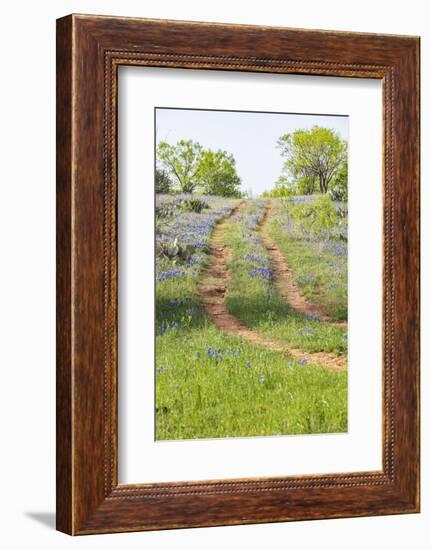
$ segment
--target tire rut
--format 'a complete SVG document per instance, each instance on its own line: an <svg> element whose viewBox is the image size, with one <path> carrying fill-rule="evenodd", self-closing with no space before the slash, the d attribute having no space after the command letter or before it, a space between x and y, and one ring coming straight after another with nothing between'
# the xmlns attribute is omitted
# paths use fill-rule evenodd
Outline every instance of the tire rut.
<svg viewBox="0 0 431 550"><path fill-rule="evenodd" d="M225 303L225 296L227 292L227 283L231 275L226 266L229 259L229 249L224 243L224 230L229 220L239 212L245 203L242 203L232 209L228 216L219 222L214 229L209 248L209 260L207 265L203 270L198 288L198 296L204 312L213 321L217 328L230 334L238 336L251 343L270 350L283 353L297 360L304 360L309 363L316 364L329 368L338 369L345 369L348 364L345 357L326 352L307 352L300 349L292 348L262 336L245 325L229 312Z"/></svg>
<svg viewBox="0 0 431 550"><path fill-rule="evenodd" d="M270 262L275 284L279 294L285 302L298 312L306 316L314 317L323 322L336 326L346 328L348 325L346 321L335 321L328 315L322 306L309 302L302 293L296 283L283 254L280 249L269 234L268 225L272 215L272 203L270 202L266 210L264 219L261 226L261 236L270 256Z"/></svg>

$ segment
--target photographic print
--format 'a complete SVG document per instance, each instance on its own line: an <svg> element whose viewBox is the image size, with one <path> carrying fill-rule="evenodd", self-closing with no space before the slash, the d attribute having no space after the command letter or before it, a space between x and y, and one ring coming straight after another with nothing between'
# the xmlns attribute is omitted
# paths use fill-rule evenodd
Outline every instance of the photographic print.
<svg viewBox="0 0 431 550"><path fill-rule="evenodd" d="M57 201L57 351L56 526L60 532L76 535L412 513L420 512L420 268L420 37L406 36L72 14L57 20Z"/></svg>
<svg viewBox="0 0 431 550"><path fill-rule="evenodd" d="M161 108L155 108L155 314L156 354L155 358L156 440L176 440L333 433L348 432L347 384L348 320L348 116L333 115Z"/></svg>

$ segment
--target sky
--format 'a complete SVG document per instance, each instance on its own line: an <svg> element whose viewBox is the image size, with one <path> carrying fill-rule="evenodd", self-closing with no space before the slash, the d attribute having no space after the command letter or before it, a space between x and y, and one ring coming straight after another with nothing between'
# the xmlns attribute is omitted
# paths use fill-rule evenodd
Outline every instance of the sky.
<svg viewBox="0 0 431 550"><path fill-rule="evenodd" d="M331 128L338 132L343 139L348 139L348 117L344 116L278 113L246 112L156 108L156 142L164 141L173 144L182 139L197 141L205 148L216 150L221 149L233 154L235 158L237 172L241 179L241 191L252 191L252 196L256 196L272 187L282 171L283 160L276 145L278 138L286 133L290 133L298 129L309 129L315 125Z"/></svg>

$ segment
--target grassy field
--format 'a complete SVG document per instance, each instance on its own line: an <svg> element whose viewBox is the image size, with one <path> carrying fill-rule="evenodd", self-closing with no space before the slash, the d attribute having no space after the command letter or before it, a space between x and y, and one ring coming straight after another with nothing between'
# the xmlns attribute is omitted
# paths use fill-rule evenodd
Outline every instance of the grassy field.
<svg viewBox="0 0 431 550"><path fill-rule="evenodd" d="M183 439L337 432L347 430L347 373L295 363L279 353L264 350L243 342L238 338L223 334L201 318L201 325L167 334L157 340L156 401L157 405L157 440Z"/></svg>
<svg viewBox="0 0 431 550"><path fill-rule="evenodd" d="M283 205L283 201L274 201L274 215L270 223L270 234L285 255L289 260L289 265L294 272L295 280L308 300L314 303L322 305L330 316L335 320L347 320L347 219L342 219L340 224L334 228L317 234L305 231L301 225L293 221Z"/></svg>
<svg viewBox="0 0 431 550"><path fill-rule="evenodd" d="M294 361L287 355L248 343L238 336L222 332L202 313L197 294L199 276L208 260L208 245L214 225L226 217L238 201L209 197L201 197L208 207L196 212L187 196L177 197L157 196L156 225L156 440L340 432L347 431L347 372L309 365L303 361ZM266 251L259 238L259 224L264 212L265 202L248 200L237 216L229 219L225 231L225 240L232 255L228 268L231 273L227 303L229 310L252 329L283 343L309 351L328 351L345 355L347 348L345 330L303 317L281 302L274 288ZM274 224L275 231L282 231L280 224Z"/></svg>

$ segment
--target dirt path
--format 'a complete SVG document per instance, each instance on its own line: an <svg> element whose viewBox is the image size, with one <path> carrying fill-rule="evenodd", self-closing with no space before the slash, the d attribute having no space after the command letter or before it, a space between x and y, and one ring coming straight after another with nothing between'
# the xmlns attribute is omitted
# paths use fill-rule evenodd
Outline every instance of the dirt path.
<svg viewBox="0 0 431 550"><path fill-rule="evenodd" d="M203 271L198 289L198 294L204 311L220 330L236 335L253 344L275 351L285 353L295 359L300 360L305 360L309 363L318 364L329 368L340 369L346 368L347 362L345 357L325 352L306 352L299 349L290 348L263 336L250 329L229 313L225 304L225 297L227 290L227 282L230 276L226 266L228 259L228 249L224 243L224 229L230 218L237 214L242 207L243 202L231 211L229 215L215 227L209 247L209 261L207 266Z"/></svg>
<svg viewBox="0 0 431 550"><path fill-rule="evenodd" d="M280 295L293 309L306 316L318 317L319 320L340 327L347 327L347 321L335 321L329 317L322 306L308 302L295 282L292 274L280 249L273 240L269 233L268 227L272 214L272 204L270 200L261 228L261 237L270 255L270 259L271 267L275 284Z"/></svg>

